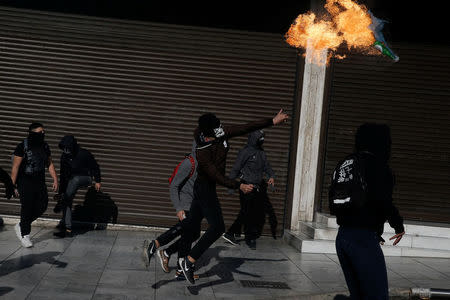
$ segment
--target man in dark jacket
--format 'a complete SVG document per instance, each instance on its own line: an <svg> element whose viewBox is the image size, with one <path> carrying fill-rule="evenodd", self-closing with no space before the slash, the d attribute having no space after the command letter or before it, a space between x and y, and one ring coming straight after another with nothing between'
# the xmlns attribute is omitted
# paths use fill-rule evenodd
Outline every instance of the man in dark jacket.
<svg viewBox="0 0 450 300"><path fill-rule="evenodd" d="M168 264L171 255L178 252L178 258L183 257L180 251L180 246L186 238L181 223L184 219L190 216L189 210L194 196L193 193L194 184L197 176L196 144L194 140L191 154L186 157L180 164L175 175L169 185L170 198L176 211L176 215L179 221L178 223L152 241L146 240L144 242L143 260L148 268L153 254L156 252L163 270L166 273L170 272ZM156 250L168 244L181 235L181 238L164 250ZM194 239L200 237L200 226L195 230ZM182 274L181 267L177 271L177 277Z"/></svg>
<svg viewBox="0 0 450 300"><path fill-rule="evenodd" d="M45 141L45 134L43 125L40 123L33 123L29 126L28 137L18 144L14 152L11 174L11 179L14 185L17 184L17 188L15 191L16 197L20 197L21 209L21 218L20 223L15 226L15 231L18 238L23 246L28 248L34 246L30 238L31 224L46 211L48 204L48 193L45 178L45 169L47 168L53 180L53 191L57 192L58 186L58 181L56 171L52 161L50 148Z"/></svg>
<svg viewBox="0 0 450 300"><path fill-rule="evenodd" d="M63 211L63 216L60 222L60 231L53 234L57 237L61 237L72 236L72 203L78 189L82 187L86 187L92 184L92 177L94 177L96 190L99 191L101 187L101 175L99 166L93 155L88 150L84 149L79 146L75 137L71 135L62 137L58 147L62 150L60 172L60 186L59 193L60 199L54 209L55 213Z"/></svg>
<svg viewBox="0 0 450 300"><path fill-rule="evenodd" d="M274 185L274 173L267 159L266 153L262 147L265 135L262 129L249 133L247 145L239 152L236 160L229 177L233 179L239 178L242 183L247 183L251 184L255 187L251 193L245 194L240 190L240 200L241 208L238 216L233 224L223 236L224 240L236 245L235 234L240 234L242 225L244 225L245 240L248 246L252 249L256 249L256 240L261 234L265 219L265 208L269 200L267 193L267 184L273 185ZM264 173L269 177L268 182L264 182ZM270 218L272 227L276 227L273 218Z"/></svg>
<svg viewBox="0 0 450 300"><path fill-rule="evenodd" d="M194 137L197 143L198 176L194 186L194 198L190 210L190 217L181 222L187 233L194 234L196 229L200 224L203 218L207 219L209 226L205 233L188 253L185 257L179 259L179 263L186 278L191 284L195 283L194 276L194 262L225 232L225 227L221 208L216 191L216 183L232 189L239 189L245 193L251 192L254 188L252 184L245 184L229 178L225 176L226 157L229 150L228 139L238 136L243 135L255 130L279 124L285 121L289 117L281 110L274 118L266 119L243 125L222 127L220 121L215 115L210 113L202 115L199 119L198 127L194 132ZM185 243L183 252L190 247L191 243ZM192 242L194 238L192 235L190 239Z"/></svg>
<svg viewBox="0 0 450 300"><path fill-rule="evenodd" d="M395 235L389 239L395 239L393 245L397 244L405 233L402 219L397 209L393 204L392 196L394 183L393 175L388 163L390 155L391 145L390 129L387 125L373 124L364 124L357 129L355 141L355 154L346 159L334 173L332 178L333 182L349 182L356 176L361 177L361 192L354 195L337 197L336 188L330 187L330 208L334 203L343 207L334 209L336 212L337 222L340 226L336 240L336 250L352 299L388 299L388 286L386 266L380 243L385 243L381 237L386 219L395 230Z"/></svg>
<svg viewBox="0 0 450 300"><path fill-rule="evenodd" d="M14 186L12 182L11 178L8 173L1 168L0 169L0 182L2 182L4 184L5 188L5 197L10 200L14 193ZM0 226L4 225L3 224L3 220L0 216Z"/></svg>

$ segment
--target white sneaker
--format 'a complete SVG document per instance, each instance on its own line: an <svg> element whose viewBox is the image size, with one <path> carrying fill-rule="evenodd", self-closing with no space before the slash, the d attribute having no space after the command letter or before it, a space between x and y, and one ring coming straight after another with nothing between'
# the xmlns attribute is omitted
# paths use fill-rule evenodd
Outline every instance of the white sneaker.
<svg viewBox="0 0 450 300"><path fill-rule="evenodd" d="M20 228L20 223L17 223L14 227L17 238L21 241L22 241L21 229Z"/></svg>
<svg viewBox="0 0 450 300"><path fill-rule="evenodd" d="M30 239L30 236L29 235L25 235L21 240L21 242L23 246L23 247L28 248L32 247L33 245L33 244Z"/></svg>

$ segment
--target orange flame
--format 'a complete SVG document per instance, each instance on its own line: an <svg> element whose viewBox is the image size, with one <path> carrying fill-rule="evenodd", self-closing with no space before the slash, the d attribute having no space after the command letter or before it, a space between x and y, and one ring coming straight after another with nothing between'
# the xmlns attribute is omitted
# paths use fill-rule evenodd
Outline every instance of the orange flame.
<svg viewBox="0 0 450 300"><path fill-rule="evenodd" d="M321 53L325 48L335 52L338 47L345 43L348 49L368 50L376 40L373 33L369 28L372 20L366 7L351 0L327 0L325 7L329 15L318 19L315 14L311 12L299 15L286 34L286 42L292 46L305 49L309 47L315 52L311 55L312 63L322 64L319 58ZM342 59L346 56L334 56Z"/></svg>

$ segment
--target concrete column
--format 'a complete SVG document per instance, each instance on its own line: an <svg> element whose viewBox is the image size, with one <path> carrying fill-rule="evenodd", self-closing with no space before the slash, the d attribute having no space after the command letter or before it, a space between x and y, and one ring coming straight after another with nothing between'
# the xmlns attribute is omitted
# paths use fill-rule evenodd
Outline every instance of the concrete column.
<svg viewBox="0 0 450 300"><path fill-rule="evenodd" d="M300 118L299 123L299 131L297 145L297 150L293 196L293 204L291 220L291 230L298 230L299 221L312 221L314 216L314 201L315 199L319 157L320 137L322 119L323 103L326 69L326 64L327 50L325 49L318 54L311 49L307 48L306 54L303 81Z"/></svg>

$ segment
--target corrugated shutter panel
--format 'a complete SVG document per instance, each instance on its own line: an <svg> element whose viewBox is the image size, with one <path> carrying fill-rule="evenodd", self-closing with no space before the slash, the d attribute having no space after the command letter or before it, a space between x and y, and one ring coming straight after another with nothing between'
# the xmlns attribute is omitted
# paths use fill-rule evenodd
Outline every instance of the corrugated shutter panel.
<svg viewBox="0 0 450 300"><path fill-rule="evenodd" d="M404 44L394 46L400 56L400 61L394 64L384 57L371 57L352 55L347 59L334 62L331 86L324 182L322 193L322 211L328 211L327 192L332 171L338 161L353 150L355 129L363 122L378 122L387 123L391 128L393 144L391 166L396 176L396 186L394 192L394 202L406 219L427 221L450 222L450 190L449 186L450 164L450 74L450 51L445 47Z"/></svg>
<svg viewBox="0 0 450 300"><path fill-rule="evenodd" d="M64 134L74 133L82 146L94 153L101 166L105 192L109 193L119 208L119 222L161 226L173 224L175 213L168 196L168 178L177 164L191 149L194 128L199 115L205 112L216 112L225 124L238 124L247 120L270 117L281 107L292 113L295 83L296 53L286 46L281 35L232 31L105 19L4 8L0 8L0 46L1 166L9 169L11 154L14 148L26 135L26 128L31 121L38 120L44 123L57 169L60 153L56 145ZM281 230L285 203L289 139L292 125L288 125L267 130L266 151L277 174L278 191L270 195L277 214ZM233 220L239 209L238 194L228 196L224 189L219 190L227 225ZM232 141L228 164L230 169L238 150L246 143L246 136ZM18 200L7 201L1 198L0 211L4 213L19 213ZM54 204L51 200L46 215L54 216L50 213ZM85 192L79 192L77 201L81 201Z"/></svg>

